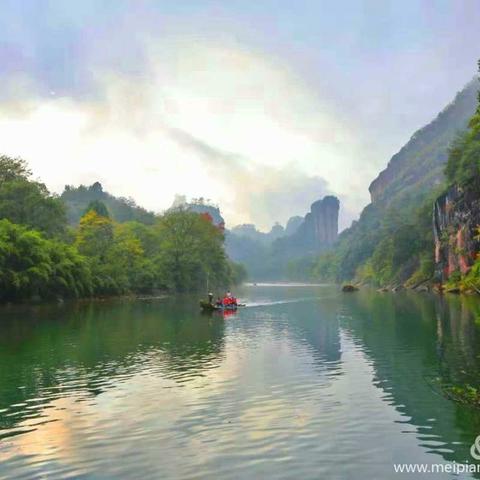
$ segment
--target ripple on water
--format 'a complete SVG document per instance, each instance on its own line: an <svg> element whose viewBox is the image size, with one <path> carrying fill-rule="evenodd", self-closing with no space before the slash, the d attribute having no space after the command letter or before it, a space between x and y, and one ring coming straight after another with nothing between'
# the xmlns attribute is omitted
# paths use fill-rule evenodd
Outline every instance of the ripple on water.
<svg viewBox="0 0 480 480"><path fill-rule="evenodd" d="M95 340L88 336L93 323L80 318L76 333L64 329L70 354L64 356L49 348L51 357L34 365L38 386L33 389L18 372L18 384L27 387L0 412L2 440L0 444L0 476L22 478L186 478L248 479L253 478L393 478L391 462L400 454L416 461L450 458L467 442L458 432L458 420L451 404L434 394L423 378L432 372L428 343L420 349L392 316L380 322L364 314L354 303L363 297L335 297L313 302L305 292L283 301L275 291L270 297L263 291L254 308L246 308L230 319L207 318L170 310L162 315L162 307L142 306L140 312L107 314L99 320ZM95 345L84 357L73 357L71 351L81 352L86 337L88 346ZM115 343L110 342L109 332L115 332ZM282 295L293 294L284 289Z"/></svg>

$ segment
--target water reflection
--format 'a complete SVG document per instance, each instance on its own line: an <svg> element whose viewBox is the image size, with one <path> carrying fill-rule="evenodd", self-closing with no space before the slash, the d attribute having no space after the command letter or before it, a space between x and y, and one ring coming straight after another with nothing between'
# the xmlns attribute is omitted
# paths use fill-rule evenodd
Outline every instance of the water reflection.
<svg viewBox="0 0 480 480"><path fill-rule="evenodd" d="M37 418L42 407L53 399L60 398L75 391L81 390L83 394L94 397L145 369L151 372L160 369L165 377L181 382L202 374L205 369L215 368L222 359L224 344L225 323L216 317L204 322L193 321L188 303L183 308L175 301L165 301L160 303L132 302L95 303L62 307L14 308L6 309L1 317L0 360L0 438L17 433L12 427L23 420Z"/></svg>
<svg viewBox="0 0 480 480"><path fill-rule="evenodd" d="M473 299L445 298L407 293L391 294L363 291L350 295L340 294L335 287L295 288L253 287L241 293L250 306L229 317L199 315L196 303L185 298L150 302L115 302L30 309L8 309L1 311L0 364L0 477L30 478L34 476L108 478L395 478L392 462L471 461L468 450L480 428L479 413L443 397L442 384L465 383L478 385L479 339L479 302Z"/></svg>
<svg viewBox="0 0 480 480"><path fill-rule="evenodd" d="M441 297L408 293L379 295L375 292L366 291L344 299L344 315L342 325L351 332L354 339L372 360L375 371L375 382L404 418L405 423L415 427L404 429L414 433L425 448L449 461L464 462L473 460L469 453L470 446L480 431L480 413L476 410L463 405L459 405L445 398L442 387L450 382L479 384L478 367L480 347L478 340L478 326L475 321L478 317L478 299L465 299L458 297Z"/></svg>
<svg viewBox="0 0 480 480"><path fill-rule="evenodd" d="M476 387L480 385L480 363L479 359L480 349L479 329L480 325L480 304L476 298L469 297L463 298L455 296L445 299L437 298L437 332L438 340L437 344L442 378L446 381L455 384L470 384Z"/></svg>

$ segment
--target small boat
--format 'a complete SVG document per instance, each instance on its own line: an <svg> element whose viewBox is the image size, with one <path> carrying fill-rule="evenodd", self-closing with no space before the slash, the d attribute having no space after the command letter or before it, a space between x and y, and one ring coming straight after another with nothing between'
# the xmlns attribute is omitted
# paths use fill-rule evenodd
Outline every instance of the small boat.
<svg viewBox="0 0 480 480"><path fill-rule="evenodd" d="M206 312L221 311L236 311L239 305L235 304L227 305L222 305L214 304L210 302L204 300L200 300L200 306L202 310L202 311Z"/></svg>

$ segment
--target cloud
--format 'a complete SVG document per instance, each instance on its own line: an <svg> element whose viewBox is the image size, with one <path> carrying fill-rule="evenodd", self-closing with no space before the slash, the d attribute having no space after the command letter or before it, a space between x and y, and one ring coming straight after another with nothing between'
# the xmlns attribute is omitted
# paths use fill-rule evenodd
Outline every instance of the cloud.
<svg viewBox="0 0 480 480"><path fill-rule="evenodd" d="M337 194L342 201L341 225L346 226L369 200L367 186L416 129L432 119L474 73L480 11L476 0L432 7L429 2L409 1L366 8L359 3L346 10L340 3L296 2L295 11L265 2L231 2L221 6L216 2L102 2L87 0L80 2L25 1L7 2L0 18L0 144L3 152L27 157L36 173L53 189L60 191L65 183L91 182L99 179L115 194L132 196L147 207L158 211L170 205L176 192L210 198L221 205L229 224L252 220L267 229L274 220L309 210L309 203L326 192Z"/></svg>
<svg viewBox="0 0 480 480"><path fill-rule="evenodd" d="M246 221L253 221L264 228L270 226L273 221L279 221L284 225L291 216L298 214L303 215L309 210L310 204L322 197L330 193L327 182L323 178L316 176L310 177L297 170L294 164L288 165L280 169L267 166L258 165L236 154L220 150L181 130L172 128L167 131L179 144L201 156L210 176L214 176L230 189L235 191L234 203L231 207L244 212L249 212L250 216Z"/></svg>
<svg viewBox="0 0 480 480"><path fill-rule="evenodd" d="M241 156L218 149L209 144L178 128L166 127L165 129L170 136L181 146L192 151L200 156L205 160L208 167L212 170L217 169L221 169L222 174L226 175L234 170L244 170Z"/></svg>
<svg viewBox="0 0 480 480"><path fill-rule="evenodd" d="M283 223L292 215L305 214L313 201L328 193L338 193L342 175L347 181L347 170L340 167L350 162L349 134L322 105L320 100L311 101L315 96L289 69L258 54L238 48L197 43L193 44L183 38L160 43L149 40L144 47L145 56L149 59L144 78L136 78L106 69L96 71L95 82L100 95L82 99L68 96L28 94L28 81L21 93L17 90L9 101L4 100L0 112L0 133L3 151L8 154L25 156L36 173L54 190L61 191L64 184L88 183L99 180L114 194L134 197L139 203L157 211L169 207L176 193L210 198L221 206L228 223L254 222L266 230L277 220Z"/></svg>

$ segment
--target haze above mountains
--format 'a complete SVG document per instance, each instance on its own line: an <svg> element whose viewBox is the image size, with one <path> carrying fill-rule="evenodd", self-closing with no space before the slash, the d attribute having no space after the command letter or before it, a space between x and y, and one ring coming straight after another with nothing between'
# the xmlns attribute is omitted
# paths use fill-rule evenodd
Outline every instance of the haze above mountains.
<svg viewBox="0 0 480 480"><path fill-rule="evenodd" d="M25 157L34 172L53 191L61 193L65 183L90 185L99 180L105 190L118 196L135 198L139 205L158 212L170 207L176 193L185 193L194 198L205 197L220 205L229 226L251 222L267 232L276 220L284 225L292 215L304 215L314 201L331 194L341 199L340 228L347 228L369 201L367 185L386 164L387 159L407 141L413 131L430 120L472 76L478 52L478 29L480 14L477 1L437 2L414 0L399 2L347 2L295 2L295 9L287 2L222 2L94 1L70 2L29 0L6 3L0 19L0 57L3 63L0 78L0 134L3 154Z"/></svg>
<svg viewBox="0 0 480 480"><path fill-rule="evenodd" d="M360 248L362 243L357 240L371 230L377 229L385 216L395 210L400 217L408 217L435 188L443 184L444 176L443 171L447 158L449 145L458 133L465 129L469 119L475 110L478 81L475 77L453 99L430 123L413 134L408 143L392 157L386 168L373 181L369 188L373 203L365 208L359 220L341 234L339 241ZM260 231L252 224L239 225L226 230L226 249L232 259L244 263L255 277L276 278L285 276L288 262L294 259L313 257L332 247L337 240L339 203L336 197L327 197L322 201L314 202L309 213L304 216L292 216L284 227L277 223L266 233ZM89 187L67 187L62 196L69 207L71 221L77 221L81 213L91 200L103 200L117 221L135 220L146 223L152 222L153 214L137 206L133 200L117 198L103 191L101 185L97 183ZM180 197L174 205L183 205L200 213L208 212L215 224L224 226L225 222L219 208L201 200L191 203Z"/></svg>
<svg viewBox="0 0 480 480"><path fill-rule="evenodd" d="M434 120L414 133L408 142L392 157L387 166L370 184L369 189L372 203L387 205L398 204L404 199L411 203L415 197L422 196L424 192L440 185L443 179L443 169L447 159L448 146L458 132L462 131L466 126L469 118L473 114L478 87L475 76L437 116ZM90 200L102 198L112 210L113 217L125 222L124 218L151 218L154 214L137 206L132 199L118 198L103 191L97 181L97 186L81 187L78 191L73 187L68 187L62 195L71 208L71 220L78 220L79 216ZM270 231L264 232L253 224L245 224L229 227L230 233L257 241L266 245L281 237L293 235L303 221L303 216L294 215L282 226L272 218L273 225ZM187 203L186 196L177 196L174 202ZM225 222L220 209L216 213L212 211L214 216L221 216L222 221ZM126 213L129 206L137 213ZM304 212L310 206L305 203ZM318 200L323 196L320 189ZM124 213L115 214L117 210Z"/></svg>

